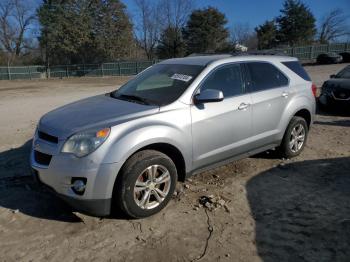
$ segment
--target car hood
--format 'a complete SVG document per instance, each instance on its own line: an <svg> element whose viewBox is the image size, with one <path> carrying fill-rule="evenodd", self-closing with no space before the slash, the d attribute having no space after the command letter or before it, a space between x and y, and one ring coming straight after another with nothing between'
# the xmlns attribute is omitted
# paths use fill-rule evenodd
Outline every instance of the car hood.
<svg viewBox="0 0 350 262"><path fill-rule="evenodd" d="M345 78L341 79L331 79L326 81L325 83L328 88L335 89L346 89L350 90L350 79L346 79Z"/></svg>
<svg viewBox="0 0 350 262"><path fill-rule="evenodd" d="M99 95L72 103L56 109L44 115L40 120L38 129L51 135L56 136L61 139L64 139L77 132L97 128L103 128L111 126L133 119L156 113L159 111L159 107L154 105L144 105L140 104L113 98L108 95Z"/></svg>

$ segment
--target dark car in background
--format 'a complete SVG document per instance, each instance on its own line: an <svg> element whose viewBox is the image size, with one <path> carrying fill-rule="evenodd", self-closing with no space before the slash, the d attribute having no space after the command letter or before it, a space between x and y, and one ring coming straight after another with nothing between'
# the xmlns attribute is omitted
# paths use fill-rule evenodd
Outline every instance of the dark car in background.
<svg viewBox="0 0 350 262"><path fill-rule="evenodd" d="M349 110L350 108L350 66L347 66L336 75L331 75L329 80L325 81L322 87L321 93L319 98L319 102L322 107L337 106L343 106Z"/></svg>
<svg viewBox="0 0 350 262"><path fill-rule="evenodd" d="M332 64L341 63L343 59L341 55L331 52L333 53L327 53L321 54L317 56L317 63L320 64Z"/></svg>
<svg viewBox="0 0 350 262"><path fill-rule="evenodd" d="M349 63L350 61L350 52L343 52L338 54L341 56L342 56L342 62L345 63Z"/></svg>

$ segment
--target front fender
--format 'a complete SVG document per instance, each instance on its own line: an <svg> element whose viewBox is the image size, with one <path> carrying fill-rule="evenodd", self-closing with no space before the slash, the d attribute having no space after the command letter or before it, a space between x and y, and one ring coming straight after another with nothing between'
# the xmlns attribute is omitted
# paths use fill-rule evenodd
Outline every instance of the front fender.
<svg viewBox="0 0 350 262"><path fill-rule="evenodd" d="M144 147L157 143L167 143L177 148L182 154L185 160L186 167L191 167L191 157L192 153L190 128L186 129L179 129L172 126L158 124L139 128L140 127L129 128L122 131L120 126L113 127L111 134L114 134L113 140L103 160L103 163L113 163L118 162L123 163L134 153Z"/></svg>

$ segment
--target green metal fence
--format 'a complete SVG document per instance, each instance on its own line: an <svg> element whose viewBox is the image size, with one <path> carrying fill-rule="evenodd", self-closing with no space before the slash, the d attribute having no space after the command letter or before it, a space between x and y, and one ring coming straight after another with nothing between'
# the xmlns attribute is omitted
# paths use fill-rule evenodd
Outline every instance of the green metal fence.
<svg viewBox="0 0 350 262"><path fill-rule="evenodd" d="M0 80L5 80L22 79L26 79L45 78L46 76L45 71L45 67L41 66L13 66L11 67L0 67Z"/></svg>
<svg viewBox="0 0 350 262"><path fill-rule="evenodd" d="M156 59L152 61L128 61L111 63L95 64L88 64L66 65L53 66L46 70L45 66L22 66L0 67L0 80L30 79L51 78L84 77L82 76L92 77L115 76L123 76L134 75L140 72L150 66L158 62Z"/></svg>
<svg viewBox="0 0 350 262"><path fill-rule="evenodd" d="M326 53L334 52L338 53L343 52L350 52L350 43L334 43L336 44L322 45L314 45L297 47L280 49L275 49L273 50L283 52L289 55L295 57L297 57L299 60L304 61L312 60L316 59L319 54Z"/></svg>
<svg viewBox="0 0 350 262"><path fill-rule="evenodd" d="M82 76L92 77L115 76L121 76L134 75L159 61L155 60L153 61L127 61L110 63L96 64L87 64L67 65L53 66L47 69L43 66L22 66L0 67L0 80L29 79L52 78L83 77ZM337 44L323 45L317 45L278 49L274 49L274 51L284 52L288 55L296 57L302 61L313 61L319 54L333 52L350 52L350 43L335 43Z"/></svg>

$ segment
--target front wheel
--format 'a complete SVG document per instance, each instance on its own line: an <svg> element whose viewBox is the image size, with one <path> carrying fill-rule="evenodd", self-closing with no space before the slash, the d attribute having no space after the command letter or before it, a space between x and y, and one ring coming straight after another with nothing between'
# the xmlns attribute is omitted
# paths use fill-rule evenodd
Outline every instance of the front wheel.
<svg viewBox="0 0 350 262"><path fill-rule="evenodd" d="M134 218L148 217L158 212L166 206L174 192L177 180L177 172L176 167L172 160L166 155L160 152L152 150L145 150L137 153L127 160L118 177L114 192L114 203L123 211L128 215Z"/></svg>
<svg viewBox="0 0 350 262"><path fill-rule="evenodd" d="M280 147L280 151L283 157L289 158L297 156L301 153L305 146L307 138L308 132L308 126L304 118L296 116L294 116L291 120L286 130Z"/></svg>

